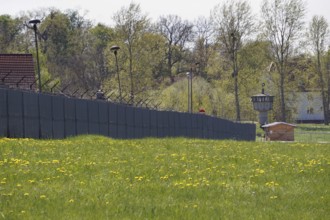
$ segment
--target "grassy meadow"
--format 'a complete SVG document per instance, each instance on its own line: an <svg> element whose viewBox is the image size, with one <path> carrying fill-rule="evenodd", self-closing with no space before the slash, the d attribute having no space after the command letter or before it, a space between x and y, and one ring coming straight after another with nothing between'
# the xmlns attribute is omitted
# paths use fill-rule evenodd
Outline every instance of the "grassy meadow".
<svg viewBox="0 0 330 220"><path fill-rule="evenodd" d="M300 219L329 219L330 213L330 145L314 143L276 143L254 142L219 141L177 138L167 139L115 140L98 136L82 136L63 140L41 140L0 138L0 219Z"/></svg>
<svg viewBox="0 0 330 220"><path fill-rule="evenodd" d="M296 136L295 140L299 142L318 142L329 143L330 145L330 126L325 125L321 124L297 124L295 131Z"/></svg>

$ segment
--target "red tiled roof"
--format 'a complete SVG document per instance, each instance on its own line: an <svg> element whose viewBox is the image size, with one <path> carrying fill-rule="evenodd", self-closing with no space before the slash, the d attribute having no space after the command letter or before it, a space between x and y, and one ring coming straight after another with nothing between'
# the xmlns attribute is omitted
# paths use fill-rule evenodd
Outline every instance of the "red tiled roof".
<svg viewBox="0 0 330 220"><path fill-rule="evenodd" d="M36 89L35 76L35 72L34 63L33 59L32 54L0 54L0 85L5 85L13 88L17 88L30 89L30 85L32 85L32 89Z"/></svg>

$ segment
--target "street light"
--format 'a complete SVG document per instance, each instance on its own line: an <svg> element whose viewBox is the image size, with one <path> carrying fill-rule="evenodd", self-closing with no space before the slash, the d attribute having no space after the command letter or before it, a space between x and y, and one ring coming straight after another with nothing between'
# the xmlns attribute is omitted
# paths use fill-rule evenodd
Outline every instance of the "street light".
<svg viewBox="0 0 330 220"><path fill-rule="evenodd" d="M113 51L115 56L116 62L117 77L119 90L119 94L120 102L122 102L121 84L120 81L119 72L118 61L117 56L117 52L120 48L119 46L115 45L111 47L110 50Z"/></svg>
<svg viewBox="0 0 330 220"><path fill-rule="evenodd" d="M187 72L187 77L188 81L187 79L188 85L187 89L188 87L188 97L187 95L188 99L188 108L187 112L190 112L190 82L189 78L190 76L190 72Z"/></svg>
<svg viewBox="0 0 330 220"><path fill-rule="evenodd" d="M41 82L40 69L39 58L38 49L37 32L37 24L41 23L39 19L33 19L35 20L31 20L30 19L29 24L33 24L33 28L35 33L35 43L37 59L38 76L38 79L39 93L43 92L42 91Z"/></svg>
<svg viewBox="0 0 330 220"><path fill-rule="evenodd" d="M191 113L191 108L192 96L191 92L192 94L192 92L192 68L191 71L186 73L188 80L188 112Z"/></svg>
<svg viewBox="0 0 330 220"><path fill-rule="evenodd" d="M193 68L191 68L189 73L188 71L187 74L186 72L188 79L188 112L192 113L193 111L193 91L192 86L193 72ZM197 74L197 65L198 67L200 63L198 62L195 63L195 68Z"/></svg>

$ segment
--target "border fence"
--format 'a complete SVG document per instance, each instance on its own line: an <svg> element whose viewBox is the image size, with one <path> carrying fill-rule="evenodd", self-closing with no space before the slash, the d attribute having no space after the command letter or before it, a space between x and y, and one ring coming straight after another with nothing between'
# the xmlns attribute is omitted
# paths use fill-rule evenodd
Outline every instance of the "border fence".
<svg viewBox="0 0 330 220"><path fill-rule="evenodd" d="M229 139L255 141L256 129L254 124L243 124L234 122L227 120L201 114L197 114L165 111L158 111L145 108L141 108L100 100L92 100L73 98L53 94L41 93L36 93L31 91L6 88L0 88L0 137L21 138L27 138L60 139L72 136L84 134L95 134L107 136L114 138L125 139L151 137L183 137L213 139Z"/></svg>

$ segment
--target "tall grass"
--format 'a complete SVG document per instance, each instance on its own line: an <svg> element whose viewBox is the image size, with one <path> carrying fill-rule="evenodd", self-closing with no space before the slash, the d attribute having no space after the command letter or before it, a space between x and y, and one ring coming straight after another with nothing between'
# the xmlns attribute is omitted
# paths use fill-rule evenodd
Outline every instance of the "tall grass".
<svg viewBox="0 0 330 220"><path fill-rule="evenodd" d="M180 138L169 139L117 140L94 136L84 136L63 140L0 139L0 218L7 219L327 219L330 215L330 144L276 143L193 140Z"/></svg>

